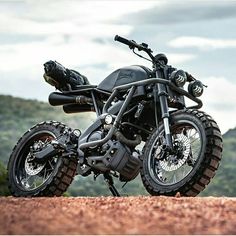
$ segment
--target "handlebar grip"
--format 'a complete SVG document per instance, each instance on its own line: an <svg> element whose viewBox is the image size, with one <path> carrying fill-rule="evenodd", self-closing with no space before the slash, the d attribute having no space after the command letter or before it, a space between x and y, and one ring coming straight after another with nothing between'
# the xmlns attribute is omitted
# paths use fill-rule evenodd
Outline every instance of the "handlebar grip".
<svg viewBox="0 0 236 236"><path fill-rule="evenodd" d="M122 43L127 45L131 47L135 47L135 44L131 41L124 38L118 35L116 35L114 39L114 40Z"/></svg>

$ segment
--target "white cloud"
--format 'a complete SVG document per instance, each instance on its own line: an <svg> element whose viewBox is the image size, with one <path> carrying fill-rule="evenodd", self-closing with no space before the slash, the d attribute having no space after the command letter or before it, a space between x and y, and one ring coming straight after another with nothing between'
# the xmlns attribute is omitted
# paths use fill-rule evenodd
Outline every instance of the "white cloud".
<svg viewBox="0 0 236 236"><path fill-rule="evenodd" d="M21 69L33 69L40 66L49 59L56 60L69 67L75 66L79 67L102 63L113 69L127 65L134 64L143 64L149 67L152 67L150 63L143 60L132 54L128 47L119 44L118 42L101 44L88 38L75 35L69 39L69 42L65 42L65 38L59 35L47 37L44 41L36 41L29 43L24 43L0 45L0 57L1 71L9 71ZM175 54L171 53L167 54L170 64L179 64L191 60L196 57L192 54Z"/></svg>
<svg viewBox="0 0 236 236"><path fill-rule="evenodd" d="M109 25L111 21L111 20L121 16L125 13L137 12L141 10L146 9L158 4L156 1L149 1L145 3L141 1L127 1L123 2L119 1L67 1L63 0L59 1L49 1L43 0L41 1L27 1L25 4L25 10L21 13L18 8L14 8L13 3L8 3L12 11L2 12L0 16L0 33L28 34L33 35L42 35L65 34L73 35L74 34L81 35L86 34L98 36L102 38L105 32L104 25L108 25L113 34L115 29L117 34L120 27L117 28L115 24ZM127 27L123 25L122 27Z"/></svg>
<svg viewBox="0 0 236 236"><path fill-rule="evenodd" d="M196 58L196 55L192 54L176 53L170 53L165 54L167 55L169 63L174 65L174 64L178 65L176 64L180 64L184 62L192 60Z"/></svg>
<svg viewBox="0 0 236 236"><path fill-rule="evenodd" d="M235 105L236 103L236 84L230 81L223 77L209 77L207 78L202 78L201 81L208 86L205 90L201 98L203 102L204 106L201 110L203 110L214 118L217 122L222 132L226 132L230 128L236 128L236 121L235 117L236 109Z"/></svg>
<svg viewBox="0 0 236 236"><path fill-rule="evenodd" d="M146 9L158 4L156 1L149 1L144 3L143 1L127 1L123 2L117 1L67 1L63 0L55 1L49 1L44 0L40 1L21 1L22 6L7 3L12 11L4 11L0 16L0 33L9 34L9 39L13 37L17 38L17 35L35 36L36 38L30 42L12 43L0 45L0 63L1 65L0 72L7 72L17 70L26 73L31 70L37 71L42 70L42 64L49 59L56 60L68 67L82 67L92 68L89 65L100 63L107 64L108 68L114 69L120 66L137 63L137 58L131 55L128 49L124 47L120 47L117 43L111 44L110 42L116 34L127 36L134 27L127 25L120 25L111 23L111 19L118 17L125 13L135 12L142 9ZM100 82L95 78L95 73L91 73L93 82ZM103 40L100 44L96 39ZM38 35L40 40L36 40Z"/></svg>
<svg viewBox="0 0 236 236"><path fill-rule="evenodd" d="M201 37L197 37L183 36L184 37L179 37L172 40L167 44L170 46L176 48L191 48L191 47L200 49L201 50L208 50L219 49L232 48L236 48L236 39L213 39Z"/></svg>
<svg viewBox="0 0 236 236"><path fill-rule="evenodd" d="M92 83L98 83L106 72L100 69L97 74L91 65L98 64L104 64L110 71L108 73L120 67L132 64L142 64L151 67L149 63L133 55L128 48L116 42L110 43L116 33L127 37L131 32L134 26L129 26L127 21L127 25L122 25L114 24L112 20L125 14L142 10L161 4L163 2L149 1L68 1L63 0L55 1L43 1L25 1L23 7L16 6L8 3L11 7L11 11L4 11L0 16L0 33L9 34L9 38L19 35L34 35L36 38L30 42L12 43L0 45L0 62L1 66L0 71L6 73L14 70L26 74L30 71L42 72L42 63L50 59L59 61L66 66L71 68L76 67L78 68L83 67L87 69L85 72L91 79ZM168 55L172 64L178 64L192 59L195 56L186 54L171 54ZM104 41L101 43L96 39ZM38 35L40 40L36 40ZM15 76L12 80L17 79ZM37 75L34 79L36 81Z"/></svg>
<svg viewBox="0 0 236 236"><path fill-rule="evenodd" d="M30 10L23 16L30 19L42 20L41 16L43 16L43 20L58 20L68 20L86 24L90 23L92 24L95 22L108 21L115 18L123 15L123 14L136 12L147 9L160 4L159 2L153 0L142 2L144 1L138 1L128 0L124 1L112 0L95 1L93 0L89 1L73 0L69 1L65 0L54 1L43 0L39 1L30 1L28 2Z"/></svg>
<svg viewBox="0 0 236 236"><path fill-rule="evenodd" d="M0 33L6 33L11 34L11 33L15 35L20 34L42 36L50 36L67 35L69 36L78 35L81 37L87 37L91 38L91 36L96 37L104 38L108 35L120 33L124 34L128 34L132 28L130 26L122 25L124 26L115 25L111 25L97 22L92 24L85 24L81 25L73 21L67 20L69 21L63 21L61 20L53 22L36 22L31 20L18 18L16 17L10 18L5 15L0 15Z"/></svg>

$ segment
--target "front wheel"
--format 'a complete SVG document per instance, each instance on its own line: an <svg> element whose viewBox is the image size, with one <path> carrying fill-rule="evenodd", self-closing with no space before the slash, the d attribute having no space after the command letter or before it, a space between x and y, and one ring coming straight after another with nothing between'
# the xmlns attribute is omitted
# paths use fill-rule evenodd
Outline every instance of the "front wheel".
<svg viewBox="0 0 236 236"><path fill-rule="evenodd" d="M61 196L66 190L72 181L77 169L77 160L74 158L62 157L58 154L42 163L37 163L31 153L32 149L36 150L40 149L63 134L63 132L68 128L63 124L58 122L50 121L48 122L43 122L38 124L33 127L22 136L14 148L10 157L8 164L8 175L9 189L13 196L21 197L50 196Z"/></svg>
<svg viewBox="0 0 236 236"><path fill-rule="evenodd" d="M203 112L196 110L183 110L171 114L170 123L170 128L172 136L173 148L173 153L169 153L165 150L164 129L163 124L156 130L155 130L146 143L142 158L142 164L141 175L143 183L147 191L152 195L163 195L174 196L178 191L183 196L195 196L201 192L209 183L215 174L222 156L222 137L219 129L215 121L210 116Z"/></svg>

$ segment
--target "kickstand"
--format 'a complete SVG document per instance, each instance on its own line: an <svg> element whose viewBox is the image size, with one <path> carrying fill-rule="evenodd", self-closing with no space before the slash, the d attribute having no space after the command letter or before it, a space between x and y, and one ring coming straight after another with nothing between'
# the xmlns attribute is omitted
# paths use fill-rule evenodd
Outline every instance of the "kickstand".
<svg viewBox="0 0 236 236"><path fill-rule="evenodd" d="M113 195L113 196L120 197L120 195L116 188L115 189L114 183L112 177L109 173L104 173L104 179L107 184L109 189Z"/></svg>

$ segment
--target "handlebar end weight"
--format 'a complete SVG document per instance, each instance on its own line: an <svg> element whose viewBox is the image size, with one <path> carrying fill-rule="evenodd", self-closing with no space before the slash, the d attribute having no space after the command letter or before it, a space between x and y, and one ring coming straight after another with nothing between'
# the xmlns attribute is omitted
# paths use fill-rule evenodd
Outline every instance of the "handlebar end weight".
<svg viewBox="0 0 236 236"><path fill-rule="evenodd" d="M114 38L114 41L117 41L119 37L117 34Z"/></svg>

